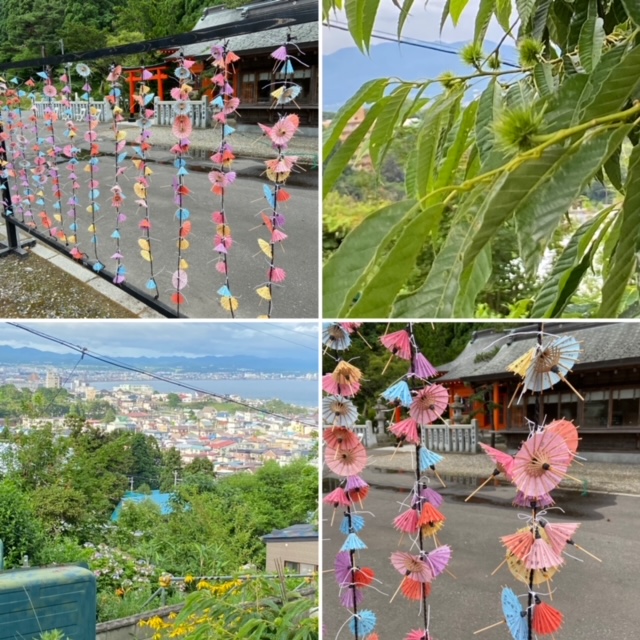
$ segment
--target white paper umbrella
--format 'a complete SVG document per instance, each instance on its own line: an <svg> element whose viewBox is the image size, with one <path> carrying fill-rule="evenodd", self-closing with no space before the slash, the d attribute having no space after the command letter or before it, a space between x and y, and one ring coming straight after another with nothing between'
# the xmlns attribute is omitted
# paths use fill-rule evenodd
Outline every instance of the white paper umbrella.
<svg viewBox="0 0 640 640"><path fill-rule="evenodd" d="M348 399L341 396L326 396L322 402L322 411L323 419L327 424L344 427L350 427L354 425L358 416L358 411L354 404Z"/></svg>

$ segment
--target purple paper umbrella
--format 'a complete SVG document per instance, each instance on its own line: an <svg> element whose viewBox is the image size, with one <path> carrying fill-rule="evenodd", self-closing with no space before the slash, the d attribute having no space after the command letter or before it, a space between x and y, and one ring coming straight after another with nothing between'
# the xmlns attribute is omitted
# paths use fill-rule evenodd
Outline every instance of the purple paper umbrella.
<svg viewBox="0 0 640 640"><path fill-rule="evenodd" d="M435 376L438 372L436 370L422 353L418 352L415 356L410 370L409 375L425 380Z"/></svg>
<svg viewBox="0 0 640 640"><path fill-rule="evenodd" d="M337 553L334 565L336 580L340 586L351 581L350 577L352 573L352 563L350 553L347 551Z"/></svg>
<svg viewBox="0 0 640 640"><path fill-rule="evenodd" d="M342 606L346 608L353 609L354 605L359 606L364 599L364 594L362 590L348 586L343 589L340 595L340 602Z"/></svg>
<svg viewBox="0 0 640 640"><path fill-rule="evenodd" d="M434 577L440 575L445 569L451 558L451 549L449 545L441 545L432 551L424 555L423 560L430 568Z"/></svg>
<svg viewBox="0 0 640 640"><path fill-rule="evenodd" d="M512 505L528 509L532 508L532 504L535 504L536 508L541 509L546 508L555 504L555 502L551 496L547 493L537 497L526 496L522 491L518 491Z"/></svg>

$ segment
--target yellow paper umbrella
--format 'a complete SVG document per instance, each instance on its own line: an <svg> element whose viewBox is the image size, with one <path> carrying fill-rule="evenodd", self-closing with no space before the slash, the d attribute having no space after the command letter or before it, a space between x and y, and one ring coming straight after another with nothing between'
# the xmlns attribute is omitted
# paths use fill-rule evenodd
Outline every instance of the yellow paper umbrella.
<svg viewBox="0 0 640 640"><path fill-rule="evenodd" d="M267 257L272 258L273 256L271 245L268 242L261 238L260 239L259 237L258 242L260 248Z"/></svg>
<svg viewBox="0 0 640 640"><path fill-rule="evenodd" d="M532 362L535 354L535 347L534 346L517 359L509 365L507 366L507 370L512 372L524 378L524 377Z"/></svg>
<svg viewBox="0 0 640 640"><path fill-rule="evenodd" d="M237 310L238 306L238 300L234 297L222 297L220 301L223 308L228 311L233 311Z"/></svg>
<svg viewBox="0 0 640 640"><path fill-rule="evenodd" d="M148 239L144 238L140 238L139 240L138 238L138 243L141 249L145 251L149 251L150 249L150 243Z"/></svg>
<svg viewBox="0 0 640 640"><path fill-rule="evenodd" d="M151 253L149 252L151 251L145 250L144 249L140 251L140 253L142 257L145 261L152 262L153 258Z"/></svg>
<svg viewBox="0 0 640 640"><path fill-rule="evenodd" d="M190 245L189 241L183 238L182 238L178 240L177 245L180 250L184 250L188 249Z"/></svg>
<svg viewBox="0 0 640 640"><path fill-rule="evenodd" d="M256 292L260 297L266 300L271 300L271 292L269 288L270 287L264 286L257 289Z"/></svg>

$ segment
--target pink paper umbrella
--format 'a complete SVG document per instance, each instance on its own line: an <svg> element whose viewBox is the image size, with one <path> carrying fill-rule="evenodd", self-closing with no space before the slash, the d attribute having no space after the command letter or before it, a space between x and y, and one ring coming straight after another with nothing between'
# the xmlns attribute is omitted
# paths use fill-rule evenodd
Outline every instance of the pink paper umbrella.
<svg viewBox="0 0 640 640"><path fill-rule="evenodd" d="M407 578L421 583L428 583L432 581L433 577L431 570L427 564L419 557L406 552L397 551L391 554L391 563L396 570L403 576L401 583L391 599L391 603L400 590L404 582Z"/></svg>
<svg viewBox="0 0 640 640"><path fill-rule="evenodd" d="M363 445L359 442L354 448L348 449L334 449L328 446L325 449L325 462L331 471L340 476L350 476L360 474L365 467L367 460L367 454Z"/></svg>
<svg viewBox="0 0 640 640"><path fill-rule="evenodd" d="M443 414L448 405L449 395L447 390L444 386L435 384L427 387L418 392L411 404L409 412L411 417L415 419L418 423L423 425L432 423Z"/></svg>
<svg viewBox="0 0 640 640"><path fill-rule="evenodd" d="M465 502L469 500L487 484L494 478L503 472L507 480L512 481L514 476L512 475L514 462L513 457L506 453L482 443L479 443L485 452L492 459L496 466L492 474L465 499Z"/></svg>
<svg viewBox="0 0 640 640"><path fill-rule="evenodd" d="M351 503L345 491L342 487L338 487L333 491L328 494L323 498L323 502L330 504L336 508L339 506L349 506Z"/></svg>
<svg viewBox="0 0 640 640"><path fill-rule="evenodd" d="M404 638L404 640L437 640L426 630L411 630Z"/></svg>
<svg viewBox="0 0 640 640"><path fill-rule="evenodd" d="M568 477L566 471L570 464L572 456L563 438L557 434L546 432L536 432L524 443L516 455L513 470L514 482L517 488L528 496L538 497L548 493L556 487L564 477Z"/></svg>
<svg viewBox="0 0 640 640"><path fill-rule="evenodd" d="M574 454L576 453L579 443L580 438L578 435L577 427L571 422L567 420L562 419L560 420L554 420L545 427L545 431L548 432L554 433L561 436L564 440L569 450Z"/></svg>
<svg viewBox="0 0 640 640"><path fill-rule="evenodd" d="M394 528L404 533L411 534L417 533L420 527L419 522L419 515L416 508L410 508L395 518L393 522Z"/></svg>
<svg viewBox="0 0 640 640"><path fill-rule="evenodd" d="M355 381L347 383L342 383L335 380L333 374L329 373L323 376L322 381L322 385L323 391L332 395L340 395L346 397L351 397L357 394L360 389L360 383Z"/></svg>
<svg viewBox="0 0 640 640"><path fill-rule="evenodd" d="M429 567L433 576L436 577L440 575L446 568L451 558L452 552L450 545L441 545L424 556L424 560Z"/></svg>
<svg viewBox="0 0 640 640"><path fill-rule="evenodd" d="M531 550L524 560L525 567L528 569L537 570L554 568L564 564L564 560L562 556L554 551L553 547L541 537L540 533L537 529Z"/></svg>
<svg viewBox="0 0 640 640"><path fill-rule="evenodd" d="M380 337L380 342L394 355L406 360L410 360L412 354L410 338L409 332L405 329Z"/></svg>
<svg viewBox="0 0 640 640"><path fill-rule="evenodd" d="M579 527L581 523L556 523L542 522L543 530L547 537L551 545L557 553L562 553L567 544L570 544L599 562L602 562L602 560L574 542L572 538L575 532Z"/></svg>
<svg viewBox="0 0 640 640"><path fill-rule="evenodd" d="M420 443L420 434L418 422L412 418L407 418L395 423L389 427L389 431L396 435L401 440L414 444Z"/></svg>

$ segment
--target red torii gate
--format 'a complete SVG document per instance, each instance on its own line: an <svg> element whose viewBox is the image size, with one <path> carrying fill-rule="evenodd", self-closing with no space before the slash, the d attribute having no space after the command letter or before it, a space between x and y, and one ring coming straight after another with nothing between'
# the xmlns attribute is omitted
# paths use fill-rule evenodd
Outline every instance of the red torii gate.
<svg viewBox="0 0 640 640"><path fill-rule="evenodd" d="M136 92L136 86L142 79L142 67L128 69L124 69L122 74L126 74L129 87L129 110L130 114L134 115L134 96ZM161 101L164 100L164 90L163 81L170 77L165 73L169 67L167 64L160 64L144 68L153 74L149 81L157 81L157 86L156 95Z"/></svg>

